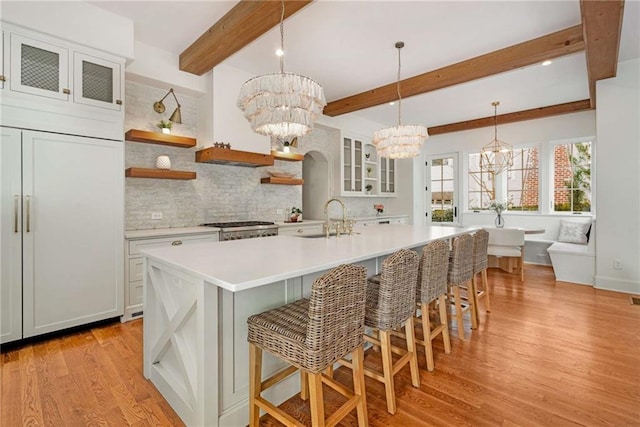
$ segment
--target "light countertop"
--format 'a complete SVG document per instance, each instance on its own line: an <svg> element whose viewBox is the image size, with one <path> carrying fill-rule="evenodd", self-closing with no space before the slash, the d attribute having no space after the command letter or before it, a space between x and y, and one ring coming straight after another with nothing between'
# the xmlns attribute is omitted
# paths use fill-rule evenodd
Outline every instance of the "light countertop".
<svg viewBox="0 0 640 427"><path fill-rule="evenodd" d="M331 269L341 264L357 262L390 254L402 248L417 247L438 239L447 239L471 231L467 228L432 226L389 225L384 227L371 227L352 236L310 238L283 235L259 238L219 242L196 243L188 245L143 249L141 253L151 259L168 265L230 291L235 292L307 274Z"/></svg>

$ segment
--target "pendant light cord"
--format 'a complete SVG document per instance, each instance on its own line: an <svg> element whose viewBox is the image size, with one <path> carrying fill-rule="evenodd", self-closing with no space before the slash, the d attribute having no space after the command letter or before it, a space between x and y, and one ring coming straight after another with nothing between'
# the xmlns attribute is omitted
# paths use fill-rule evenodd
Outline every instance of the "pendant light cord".
<svg viewBox="0 0 640 427"><path fill-rule="evenodd" d="M396 46L398 50L398 62L397 81L397 85L398 107L398 126L402 126L401 119L402 101L400 88L401 84L400 82L401 78L401 48L405 45L401 42L397 42Z"/></svg>
<svg viewBox="0 0 640 427"><path fill-rule="evenodd" d="M285 14L285 5L284 0L281 0L281 9L280 30L281 48L282 54L280 57L280 71L283 75L284 73L284 25L283 25Z"/></svg>
<svg viewBox="0 0 640 427"><path fill-rule="evenodd" d="M495 101L491 104L494 106L494 141L497 140L497 106L499 105L499 101Z"/></svg>

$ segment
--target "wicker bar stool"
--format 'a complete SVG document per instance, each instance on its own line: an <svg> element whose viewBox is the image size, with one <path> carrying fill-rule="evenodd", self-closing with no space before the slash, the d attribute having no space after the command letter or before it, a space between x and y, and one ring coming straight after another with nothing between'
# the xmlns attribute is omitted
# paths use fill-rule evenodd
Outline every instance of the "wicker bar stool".
<svg viewBox="0 0 640 427"><path fill-rule="evenodd" d="M416 339L416 342L424 346L428 372L434 370L434 362L432 342L438 335L442 335L446 355L451 353L451 347L448 326L446 303L449 256L449 246L448 242L440 240L428 244L423 248L420 262L416 293L416 303L422 315L416 318L416 322L421 322L423 333L423 340ZM429 305L435 301L439 311L439 324L432 330L429 314Z"/></svg>
<svg viewBox="0 0 640 427"><path fill-rule="evenodd" d="M483 229L480 229L474 233L473 257L474 261L473 266L473 277L472 279L475 292L475 298L474 303L476 308L475 312L477 321L479 322L478 300L481 298L485 298L485 308L486 312L490 312L490 297L488 287L487 275L488 261L488 257L487 253L489 238L489 232ZM482 287L478 286L477 275L481 274L481 279Z"/></svg>
<svg viewBox="0 0 640 427"><path fill-rule="evenodd" d="M363 366L364 305L366 282L366 268L354 265L342 265L314 280L310 297L249 317L247 321L250 356L250 426L255 427L259 426L260 408L287 426L303 426L303 424L262 397L262 392L297 371L301 371L301 395L304 400L310 399L312 426L335 425L356 407L359 427L368 426ZM352 357L354 389L353 393L321 372L349 353ZM325 420L322 387L323 383L345 396L348 400L332 416ZM293 365L265 380L261 380L263 349Z"/></svg>
<svg viewBox="0 0 640 427"><path fill-rule="evenodd" d="M471 234L464 234L453 239L448 274L448 282L450 290L448 297L452 298L455 305L455 312L459 339L464 340L463 315L470 310L472 329L476 329L477 325L476 308L474 302L473 269L473 243L474 239ZM463 297L460 289L466 290L466 295Z"/></svg>
<svg viewBox="0 0 640 427"><path fill-rule="evenodd" d="M417 253L410 250L402 249L383 260L381 274L371 277L367 283L365 321L366 326L374 329L373 336L365 335L364 339L380 348L382 359L382 374L365 367L364 371L365 375L384 383L388 412L392 414L396 413L396 403L394 387L394 375L409 362L413 387L419 387L420 383L413 323L413 318L415 311L415 292L417 281L419 258ZM393 329L405 327L405 334L397 334L406 337L407 350L391 345L391 337ZM352 364L341 358L340 363L346 366L353 368ZM401 356L394 364L392 352Z"/></svg>

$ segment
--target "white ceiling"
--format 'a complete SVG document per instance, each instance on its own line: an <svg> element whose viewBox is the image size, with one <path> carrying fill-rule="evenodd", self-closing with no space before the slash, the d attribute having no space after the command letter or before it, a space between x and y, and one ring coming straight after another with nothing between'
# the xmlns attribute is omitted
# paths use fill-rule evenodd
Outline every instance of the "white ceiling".
<svg viewBox="0 0 640 427"><path fill-rule="evenodd" d="M402 51L402 77L406 78L576 25L581 23L579 0L478 1L345 1L319 0L304 8L285 21L285 70L308 76L323 85L328 102L396 81L397 51L394 46L396 41L405 41ZM402 105L402 122L434 126L493 115L492 101L500 100L499 114L589 98L585 57L583 53L557 59L548 67L536 65L405 99ZM98 6L134 20L136 40L179 54L228 11L236 2L217 1L123 1L91 2ZM279 29L274 28L224 62L256 75L278 71L279 63L274 53L279 44ZM640 57L640 0L626 0L619 61ZM397 123L397 106L383 105L352 113L388 125Z"/></svg>

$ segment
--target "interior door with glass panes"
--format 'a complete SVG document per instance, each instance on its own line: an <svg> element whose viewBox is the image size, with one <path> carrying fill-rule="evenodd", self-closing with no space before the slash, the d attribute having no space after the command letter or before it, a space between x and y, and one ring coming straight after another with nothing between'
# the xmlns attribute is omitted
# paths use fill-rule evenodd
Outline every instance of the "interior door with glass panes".
<svg viewBox="0 0 640 427"><path fill-rule="evenodd" d="M427 197L426 197L428 208L426 213L427 221L433 223L455 224L459 223L458 216L458 188L457 179L458 161L457 154L447 154L428 157L426 164L426 171L427 183L426 187Z"/></svg>

